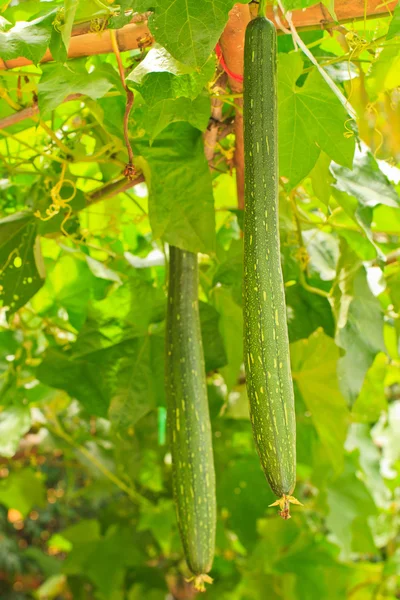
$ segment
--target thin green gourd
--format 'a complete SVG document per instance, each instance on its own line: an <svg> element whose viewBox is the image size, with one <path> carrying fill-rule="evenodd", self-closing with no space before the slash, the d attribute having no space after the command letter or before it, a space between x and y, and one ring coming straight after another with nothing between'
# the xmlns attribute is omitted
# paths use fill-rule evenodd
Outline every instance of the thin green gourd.
<svg viewBox="0 0 400 600"><path fill-rule="evenodd" d="M198 304L198 263L196 254L170 246L169 281L166 336L166 375L167 423L172 459L173 484L178 524L187 563L197 589L204 591L205 585L213 580L207 575L212 566L214 554L216 522L215 478L212 445L212 438L207 395L206 379Z"/></svg>
<svg viewBox="0 0 400 600"><path fill-rule="evenodd" d="M273 505L280 505L282 518L290 518L289 503L299 503L292 495L296 481L296 430L293 386L291 372L284 286L280 258L280 248L278 214L278 146L276 54L277 48L276 31L273 23L263 16L265 7L261 5L259 15L249 23L246 30L244 60L244 127L245 173L244 256L244 351L247 387L250 406L250 414L255 442L264 472L273 491L279 498Z"/></svg>

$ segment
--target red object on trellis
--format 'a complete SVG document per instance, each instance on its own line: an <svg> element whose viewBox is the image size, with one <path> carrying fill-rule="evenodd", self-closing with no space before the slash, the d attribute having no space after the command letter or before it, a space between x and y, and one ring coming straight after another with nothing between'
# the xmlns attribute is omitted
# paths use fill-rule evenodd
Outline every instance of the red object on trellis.
<svg viewBox="0 0 400 600"><path fill-rule="evenodd" d="M225 59L224 59L221 47L219 43L216 44L215 50L218 60L223 69L227 74L229 77L241 83L243 82L243 76L239 74L234 73L230 70L226 64Z"/></svg>

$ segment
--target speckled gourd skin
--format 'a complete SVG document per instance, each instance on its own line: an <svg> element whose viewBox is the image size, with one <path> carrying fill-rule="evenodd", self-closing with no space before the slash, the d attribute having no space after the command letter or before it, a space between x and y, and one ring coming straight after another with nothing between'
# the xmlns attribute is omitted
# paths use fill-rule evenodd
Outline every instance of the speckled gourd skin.
<svg viewBox="0 0 400 600"><path fill-rule="evenodd" d="M266 477L276 496L290 495L294 491L296 475L296 436L293 386L291 374L284 287L281 267L278 214L278 143L276 72L276 33L274 25L264 17L257 17L247 26L245 42L244 89L245 199L244 230L244 351L247 388L250 406L250 414L256 446Z"/></svg>
<svg viewBox="0 0 400 600"><path fill-rule="evenodd" d="M188 566L194 575L206 574L210 571L214 556L216 521L215 478L212 445L212 437L207 396L206 379L200 324L198 302L198 268L197 255L170 246L169 283L167 317L166 346L166 374L167 422L172 458L173 485L178 524Z"/></svg>

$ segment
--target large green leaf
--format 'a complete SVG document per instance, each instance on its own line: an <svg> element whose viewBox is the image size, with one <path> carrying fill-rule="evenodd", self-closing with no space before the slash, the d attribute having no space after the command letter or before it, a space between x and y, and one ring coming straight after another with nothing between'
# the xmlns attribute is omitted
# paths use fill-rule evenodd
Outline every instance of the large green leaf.
<svg viewBox="0 0 400 600"><path fill-rule="evenodd" d="M53 26L54 12L46 15L29 22L25 22L21 21L11 29L5 32L0 30L0 55L3 60L8 60L20 57L26 57L35 64L39 63L45 53L50 41Z"/></svg>
<svg viewBox="0 0 400 600"><path fill-rule="evenodd" d="M234 301L231 291L226 286L217 286L213 291L213 302L220 316L219 326L221 334L224 340L226 353L228 358L228 365L221 370L229 390L236 385L243 359L243 317L241 307Z"/></svg>
<svg viewBox="0 0 400 600"><path fill-rule="evenodd" d="M47 352L42 363L37 370L38 379L49 386L65 390L70 396L79 400L88 413L106 418L110 407L111 417L118 429L131 427L155 405L157 399L155 395L162 389L153 375L160 364L162 341L145 336L128 340L101 350L90 352L82 357L75 358L52 349ZM157 344L155 355L155 362L151 363L152 351L154 356L154 344Z"/></svg>
<svg viewBox="0 0 400 600"><path fill-rule="evenodd" d="M210 111L210 103L208 95L201 95L194 100L183 97L162 100L150 107L146 107L143 112L143 116L145 129L149 136L150 140L154 140L166 127L172 123L184 121L202 132L206 129L209 121Z"/></svg>
<svg viewBox="0 0 400 600"><path fill-rule="evenodd" d="M355 420L362 423L373 423L379 420L379 416L387 410L387 401L385 393L385 378L387 370L388 357L384 354L380 352L375 358L374 362L367 372L360 392L352 408L352 415Z"/></svg>
<svg viewBox="0 0 400 600"><path fill-rule="evenodd" d="M379 301L374 297L368 285L365 269L361 267L347 277L341 265L338 277L339 281L343 281L341 301L342 312L338 317L338 323L336 337L338 345L345 350L345 355L339 359L338 372L341 391L350 404L354 403L362 387L366 373L378 352L385 352L385 345L383 335L383 315Z"/></svg>
<svg viewBox="0 0 400 600"><path fill-rule="evenodd" d="M167 49L175 59L185 64L195 67L201 67L205 64L216 44L228 19L228 13L233 5L232 0L157 0L152 5L154 9L154 13L150 19L149 24L151 30L158 42Z"/></svg>
<svg viewBox="0 0 400 600"><path fill-rule="evenodd" d="M302 87L297 87L296 82L302 73L303 63L300 53L280 54L278 71L279 129L279 142L280 174L288 179L290 187L294 187L310 172L316 163L321 150L338 163L351 169L355 145L353 137L348 138L344 137L347 113L338 99L330 89L317 70L313 70Z"/></svg>
<svg viewBox="0 0 400 600"><path fill-rule="evenodd" d="M113 597L113 593L119 590L122 585L126 567L140 564L142 558L141 551L136 544L132 544L132 537L134 533L125 525L119 528L114 526L109 528L104 536L93 539L85 537L74 537L73 548L64 565L64 572L68 575L79 575L83 572L97 588L99 592L99 598L106 600ZM129 548L129 552L121 552L121 548ZM68 538L68 531L62 534Z"/></svg>
<svg viewBox="0 0 400 600"><path fill-rule="evenodd" d="M347 194L356 198L361 205L372 208L381 204L396 208L400 208L400 199L398 194L386 175L382 171L378 163L370 151L364 147L362 151L356 151L352 169L331 162L331 172L335 176L336 180L334 187Z"/></svg>
<svg viewBox="0 0 400 600"><path fill-rule="evenodd" d="M189 125L177 123L169 126L151 145L146 141L136 143L137 151L146 161L143 165L149 190L149 215L154 236L163 239L172 245L194 252L212 253L215 247L215 221L213 205L211 178L205 157L201 133Z"/></svg>
<svg viewBox="0 0 400 600"><path fill-rule="evenodd" d="M300 285L290 286L286 289L287 319L290 343L301 339L308 338L316 329L322 328L326 334L333 338L334 334L334 321L331 308L328 299L307 291Z"/></svg>
<svg viewBox="0 0 400 600"><path fill-rule="evenodd" d="M200 71L187 66L174 59L164 48L156 44L149 52L144 59L129 75L126 79L132 81L134 87L139 90L146 103L150 106L167 99L183 97L193 100L198 96L208 81L212 78L215 68L215 60L211 57Z"/></svg>
<svg viewBox="0 0 400 600"><path fill-rule="evenodd" d="M386 485L381 470L381 457L380 452L372 438L369 426L356 423L351 426L346 444L346 449L350 451L357 449L359 452L359 461L365 477L365 484L375 501L376 505L382 508L388 508L391 496L390 491Z"/></svg>
<svg viewBox="0 0 400 600"><path fill-rule="evenodd" d="M390 23L389 28L387 35L387 39L389 40L396 36L400 35L400 5L398 4L395 9Z"/></svg>
<svg viewBox="0 0 400 600"><path fill-rule="evenodd" d="M68 95L76 93L82 94L88 96L94 100L102 97L113 87L114 83L107 75L104 71L95 71L88 73L85 67L85 59L77 59L74 61L69 61L67 66L56 64L42 65L43 74L39 82L38 89L38 100L40 111L44 113L52 110L58 107Z"/></svg>
<svg viewBox="0 0 400 600"><path fill-rule="evenodd" d="M329 508L329 513L327 519L327 525L334 535L337 542L341 547L345 557L349 558L352 550L361 538L365 544L360 551L374 552L375 548L370 528L367 520L369 516L376 514L377 510L374 501L365 486L357 477L355 461L347 457L344 472L329 485L327 492L327 500ZM360 525L364 529L364 533L361 537Z"/></svg>
<svg viewBox="0 0 400 600"><path fill-rule="evenodd" d="M80 0L64 0L64 24L60 27L61 31L62 40L67 51L68 50L71 34L73 24L76 12L80 3Z"/></svg>
<svg viewBox="0 0 400 600"><path fill-rule="evenodd" d="M165 294L161 289L154 286L152 282L138 277L132 277L122 286L118 288L103 300L91 303L88 308L87 319L79 335L73 350L74 357L78 358L84 357L90 353L105 349L130 339L147 335L150 323L158 322L164 319L165 311ZM118 312L114 309L118 305Z"/></svg>
<svg viewBox="0 0 400 600"><path fill-rule="evenodd" d="M101 416L106 416L110 407L112 421L118 429L131 427L155 405L163 402L163 336L149 330L150 323L164 319L164 293L150 282L134 278L102 301L92 303L88 310L88 318L71 350L65 353L52 349L47 352L37 374L38 378L46 384L66 391L81 402L88 412Z"/></svg>
<svg viewBox="0 0 400 600"><path fill-rule="evenodd" d="M0 304L8 307L11 313L16 311L28 301L42 286L45 273L40 247L40 243L37 234L37 219L30 213L16 213L0 221Z"/></svg>
<svg viewBox="0 0 400 600"><path fill-rule="evenodd" d="M88 303L91 298L98 283L102 285L104 280L96 279L86 261L83 254L72 252L59 257L57 261L48 267L48 274L44 286L31 302L37 312L42 315L49 311L57 312L61 307L66 310L71 324L75 329L80 329L85 321L88 309Z"/></svg>
<svg viewBox="0 0 400 600"><path fill-rule="evenodd" d="M339 357L339 351L333 340L319 330L312 335L306 340L301 340L290 346L293 378L311 415L314 425L336 472L340 472L343 466L344 454L344 443L349 422L349 413L344 399L339 390L337 375L337 364Z"/></svg>

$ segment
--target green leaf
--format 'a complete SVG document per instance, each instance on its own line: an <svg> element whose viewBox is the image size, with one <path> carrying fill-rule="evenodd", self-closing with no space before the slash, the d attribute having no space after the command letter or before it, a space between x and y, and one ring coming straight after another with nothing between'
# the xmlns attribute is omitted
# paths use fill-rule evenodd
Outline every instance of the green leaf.
<svg viewBox="0 0 400 600"><path fill-rule="evenodd" d="M53 27L52 22L54 18L54 11L51 13L29 22L22 21L6 32L0 30L0 55L3 60L8 60L20 57L25 57L32 61L34 64L38 64L45 53L49 44Z"/></svg>
<svg viewBox="0 0 400 600"><path fill-rule="evenodd" d="M67 311L71 325L77 329L80 329L85 321L88 309L88 303L91 298L97 282L102 281L95 278L88 266L84 255L76 253L62 255L49 269L45 284L32 301L32 305L39 314L44 314L51 309L56 310L62 307Z"/></svg>
<svg viewBox="0 0 400 600"><path fill-rule="evenodd" d="M111 419L117 429L127 429L133 425L157 404L163 402L163 335L149 329L150 324L158 322L164 318L165 308L165 296L163 291L147 281L133 277L126 285L119 288L102 301L94 302L87 308L88 318L70 351L63 353L53 349L49 349L37 371L37 377L46 384L66 391L81 402L88 412L105 417L110 409ZM117 313L114 306L118 306Z"/></svg>
<svg viewBox="0 0 400 600"><path fill-rule="evenodd" d="M395 7L391 21L389 25L389 29L387 34L386 39L389 40L400 34L400 4L396 4L398 5Z"/></svg>
<svg viewBox="0 0 400 600"><path fill-rule="evenodd" d="M37 378L42 382L52 387L65 390L72 398L78 399L89 413L103 417L107 417L107 412L110 400L107 393L107 389L103 374L105 367L105 359L101 354L98 356L94 355L92 363L88 360L74 360L59 351L50 348L45 355L43 361L37 370Z"/></svg>
<svg viewBox="0 0 400 600"><path fill-rule="evenodd" d="M321 152L315 165L310 174L313 189L314 193L324 204L328 205L332 191L331 184L335 181L330 172L330 168L331 160L329 156L323 152Z"/></svg>
<svg viewBox="0 0 400 600"><path fill-rule="evenodd" d="M308 267L311 275L316 274L324 281L329 281L333 280L336 274L336 269L339 256L339 244L336 238L332 235L323 231L310 229L302 232L303 237L310 260Z"/></svg>
<svg viewBox="0 0 400 600"><path fill-rule="evenodd" d="M24 406L11 406L1 412L0 413L0 456L13 457L16 452L20 443L21 439L31 426L31 418L29 408Z"/></svg>
<svg viewBox="0 0 400 600"><path fill-rule="evenodd" d="M374 499L376 505L384 509L388 509L391 496L390 490L385 484L381 471L381 456L380 451L372 439L369 425L354 423L350 427L348 437L346 441L346 449L351 452L356 449L359 450L359 458L360 466L363 471L365 484Z"/></svg>
<svg viewBox="0 0 400 600"><path fill-rule="evenodd" d="M328 336L333 337L335 328L332 312L328 299L307 291L300 285L288 286L285 291L286 297L288 329L290 342L294 342L308 337L317 329L321 327Z"/></svg>
<svg viewBox="0 0 400 600"><path fill-rule="evenodd" d="M228 13L233 5L232 0L157 0L153 3L154 11L149 21L149 27L159 44L166 48L176 60L193 67L201 67L206 63L218 40L228 19Z"/></svg>
<svg viewBox="0 0 400 600"><path fill-rule="evenodd" d="M156 403L157 398L162 402L160 380L160 370L164 369L160 359L163 355L162 339L147 336L133 339L99 350L91 352L76 358L52 349L48 350L41 365L37 369L37 378L51 387L65 390L71 397L78 399L90 414L106 417L110 407L110 417L117 429L129 428L147 413ZM154 376L158 370L158 377ZM156 358L152 361L152 355Z"/></svg>
<svg viewBox="0 0 400 600"><path fill-rule="evenodd" d="M169 499L162 499L155 505L149 506L143 513L138 525L138 531L150 531L160 547L163 554L167 556L170 554L174 543L176 543L176 514L173 502Z"/></svg>
<svg viewBox="0 0 400 600"><path fill-rule="evenodd" d="M68 54L63 42L62 36L60 31L59 31L53 27L51 34L51 38L49 44L49 49L54 60L60 62L64 63L68 58Z"/></svg>
<svg viewBox="0 0 400 600"><path fill-rule="evenodd" d="M149 188L149 215L154 237L163 239L170 244L194 252L212 253L215 248L215 219L213 205L211 178L204 154L204 148L201 133L189 125L177 123L169 126L155 141L151 146L145 141L136 144L136 152L145 158L146 162L142 165L146 176L146 181Z"/></svg>
<svg viewBox="0 0 400 600"><path fill-rule="evenodd" d="M164 404L164 338L157 336L151 335L130 343L129 347L125 345L123 355L118 357L114 368L110 363L109 370L113 376L109 417L116 431L123 433L135 426L137 422L158 404Z"/></svg>
<svg viewBox="0 0 400 600"><path fill-rule="evenodd" d="M90 304L88 308L87 319L79 334L73 349L73 357L84 357L89 354L118 344L133 338L145 336L149 333L149 325L163 320L165 316L165 293L151 282L137 277L131 277L125 284L112 292L104 299ZM118 312L114 309L118 305Z"/></svg>
<svg viewBox="0 0 400 600"><path fill-rule="evenodd" d="M340 264L338 272L338 281L344 280L346 287L342 289L341 305L342 311L338 318L336 338L337 344L345 350L345 355L339 359L338 370L340 388L343 394L352 406L362 387L365 376L375 357L378 352L385 352L385 347L383 335L383 316L381 307L379 302L374 296L369 288L364 267L352 272L354 277L345 279L346 275Z"/></svg>
<svg viewBox="0 0 400 600"><path fill-rule="evenodd" d="M9 307L9 312L13 313L26 303L43 286L44 268L39 239L37 235L37 219L30 213L16 213L0 221L0 304Z"/></svg>
<svg viewBox="0 0 400 600"><path fill-rule="evenodd" d="M219 286L213 289L213 302L220 316L220 331L224 340L226 353L228 358L228 364L221 371L229 391L236 385L243 360L243 316L241 307L234 301L231 291L226 286Z"/></svg>
<svg viewBox="0 0 400 600"><path fill-rule="evenodd" d="M134 542L134 532L126 525L120 528L113 526L108 529L106 535L94 540L86 539L77 539L73 544L73 549L64 562L64 572L68 575L79 575L84 573L98 589L101 594L101 598L106 600L112 597L113 592L121 588L126 567L140 564L142 559L141 551ZM129 552L121 552L121 548L129 548ZM64 530L61 534L66 537Z"/></svg>
<svg viewBox="0 0 400 600"><path fill-rule="evenodd" d="M30 469L26 468L9 475L7 479L3 479L0 483L0 503L11 509L18 510L25 518L34 507L44 507L46 503L45 487L41 478Z"/></svg>
<svg viewBox="0 0 400 600"><path fill-rule="evenodd" d="M354 159L353 168L351 169L332 163L330 169L336 180L334 187L343 192L355 198L363 206L372 208L380 204L396 208L400 208L400 199L395 189L387 177L380 169L379 164L368 149L364 147L362 151L356 151Z"/></svg>
<svg viewBox="0 0 400 600"><path fill-rule="evenodd" d="M208 96L203 95L193 100L183 97L175 99L162 100L147 110L144 115L144 119L145 129L152 141L169 125L176 122L185 121L203 133L208 125L210 113L210 101Z"/></svg>
<svg viewBox="0 0 400 600"><path fill-rule="evenodd" d="M313 70L302 87L297 87L296 82L302 73L303 63L300 53L293 53L279 55L278 81L279 119L279 142L280 174L288 179L290 187L297 185L313 168L322 150L333 160L351 169L355 146L354 137L348 138L344 137L347 114L340 102L327 85L317 70Z"/></svg>
<svg viewBox="0 0 400 600"><path fill-rule="evenodd" d="M38 100L40 111L44 113L48 112L58 107L68 95L78 93L88 96L94 100L103 97L113 86L113 82L104 71L95 71L88 73L85 67L86 59L77 59L73 61L68 61L68 66L56 64L42 65L43 74L38 85Z"/></svg>
<svg viewBox="0 0 400 600"><path fill-rule="evenodd" d="M338 204L351 219L357 224L360 229L360 233L363 232L365 236L364 243L360 243L359 239L355 245L359 255L363 257L368 253L368 243L374 252L373 258L378 256L381 261L385 261L385 255L374 239L373 233L371 229L373 216L373 208L359 203L356 198L334 188L333 195ZM344 231L339 234L345 239L349 239L351 245L354 245L354 237L349 236L349 233Z"/></svg>
<svg viewBox="0 0 400 600"><path fill-rule="evenodd" d="M375 358L374 362L367 372L360 392L352 408L352 413L354 420L363 423L373 423L379 420L380 415L387 410L387 401L385 393L385 378L387 370L387 356L381 352Z"/></svg>
<svg viewBox="0 0 400 600"><path fill-rule="evenodd" d="M299 536L291 543L284 554L274 564L274 570L282 574L283 580L287 578L289 573L296 576L294 588L295 592L295 597L301 600L305 599L310 600L317 598L327 598L331 599L344 597L346 593L346 578L347 566L336 563L335 558L334 547L325 540L320 542L310 537L306 532Z"/></svg>
<svg viewBox="0 0 400 600"><path fill-rule="evenodd" d="M293 380L298 387L312 419L321 441L324 446L335 471L340 472L343 466L344 454L343 448L349 421L349 413L344 399L339 390L336 370L339 357L339 351L333 340L318 330L306 340L302 340L290 345Z"/></svg>
<svg viewBox="0 0 400 600"><path fill-rule="evenodd" d="M389 91L396 88L400 85L400 74L399 70L400 64L400 49L397 43L391 43L382 49L372 66L366 83L366 87L370 98L373 102L381 95L383 91Z"/></svg>
<svg viewBox="0 0 400 600"><path fill-rule="evenodd" d="M64 24L60 27L62 39L66 50L68 50L71 34L76 12L78 7L80 3L80 0L64 0Z"/></svg>
<svg viewBox="0 0 400 600"><path fill-rule="evenodd" d="M224 513L228 512L230 525L238 535L241 542L247 545L255 542L257 538L256 531L257 519L263 517L268 506L274 498L260 467L258 458L254 450L249 456L240 456L235 460L225 463L219 475L217 491L217 504ZM248 431L250 436L250 424L247 423Z"/></svg>
<svg viewBox="0 0 400 600"><path fill-rule="evenodd" d="M208 81L212 78L215 68L215 61L212 56L200 71L187 66L174 59L164 48L156 44L152 48L141 63L130 73L126 79L133 82L133 87L139 90L141 95L147 104L151 106L163 100L182 97L189 98L193 100L199 95Z"/></svg>
<svg viewBox="0 0 400 600"><path fill-rule="evenodd" d="M357 477L357 469L351 457L347 457L345 465L345 470L339 477L332 481L327 490L327 500L329 508L329 513L327 517L327 525L333 534L337 542L341 547L344 557L348 560L350 556L354 543L358 541L353 528L359 519L365 531L365 544L362 552L374 552L375 548L372 537L368 521L368 517L376 514L377 510L374 502L370 494L363 483Z"/></svg>

